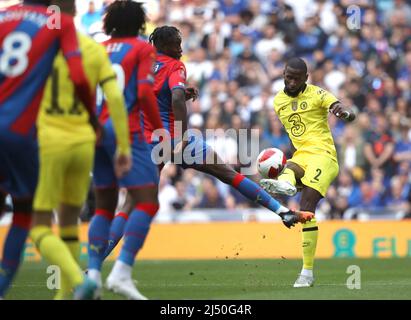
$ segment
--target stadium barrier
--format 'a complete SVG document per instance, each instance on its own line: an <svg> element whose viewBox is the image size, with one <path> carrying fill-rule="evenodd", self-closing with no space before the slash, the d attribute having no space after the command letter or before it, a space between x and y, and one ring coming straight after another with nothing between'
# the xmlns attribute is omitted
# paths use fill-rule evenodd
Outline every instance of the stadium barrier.
<svg viewBox="0 0 411 320"><path fill-rule="evenodd" d="M164 259L230 259L253 258L285 258L289 259L301 257L301 227L298 226L289 230L284 227L281 222L259 222L255 221L241 222L228 222L194 223L153 223L144 247L139 254L139 259L159 260ZM320 258L353 257L367 258L371 257L384 258L411 256L411 220L391 221L370 221L366 222L354 221L339 221L333 220L319 222L319 237L316 256ZM32 243L28 241L24 256L26 261L38 261L40 257ZM87 249L86 245L88 224L82 224L81 229L82 252L81 259L87 259ZM0 246L4 240L7 232L7 227L3 226L0 229ZM109 259L114 259L119 251L118 246Z"/></svg>

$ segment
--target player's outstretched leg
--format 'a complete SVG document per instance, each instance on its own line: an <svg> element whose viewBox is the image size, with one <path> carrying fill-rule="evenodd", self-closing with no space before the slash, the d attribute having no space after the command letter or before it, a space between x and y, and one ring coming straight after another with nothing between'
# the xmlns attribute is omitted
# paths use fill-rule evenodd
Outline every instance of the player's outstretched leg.
<svg viewBox="0 0 411 320"><path fill-rule="evenodd" d="M100 288L102 287L102 283L101 270L104 259L104 252L106 251L110 227L118 199L118 188L95 189L96 199L96 209L95 214L91 220L88 232L88 252L89 256L88 271L88 276L97 283Z"/></svg>
<svg viewBox="0 0 411 320"><path fill-rule="evenodd" d="M4 244L1 264L0 269L0 297L4 297L19 267L26 240L28 236L31 223L32 200L23 200L13 199L14 212L11 226Z"/></svg>
<svg viewBox="0 0 411 320"><path fill-rule="evenodd" d="M232 186L236 189L251 201L255 202L274 212L280 216L285 226L289 228L300 222L301 223L308 221L313 217L313 213L303 212L294 212L283 206L260 186L253 181L238 173L229 166L224 164L203 164L201 165L193 165L192 168L209 174L217 178L221 181Z"/></svg>
<svg viewBox="0 0 411 320"><path fill-rule="evenodd" d="M132 270L135 260L136 255L143 245L149 230L153 218L158 210L159 206L157 198L157 187L152 187L145 190L129 190L130 196L138 201L135 209L131 213L125 227L124 238L124 242L119 256L113 267L111 272L107 279L106 286L108 289L123 295L129 299L134 300L146 300L147 298L138 291L134 284L132 277Z"/></svg>

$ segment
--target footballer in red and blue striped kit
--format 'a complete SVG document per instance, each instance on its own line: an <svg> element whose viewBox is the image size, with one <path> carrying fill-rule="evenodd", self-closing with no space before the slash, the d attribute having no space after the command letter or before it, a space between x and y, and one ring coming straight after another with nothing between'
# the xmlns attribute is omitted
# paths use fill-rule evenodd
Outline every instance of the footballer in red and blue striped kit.
<svg viewBox="0 0 411 320"><path fill-rule="evenodd" d="M0 200L4 202L4 194L8 193L12 195L14 212L12 224L5 243L0 271L0 297L4 295L10 284L20 262L20 258L31 222L32 200L37 181L38 162L37 147L35 136L35 123L40 103L42 98L46 80L50 73L54 59L61 48L70 68L70 76L76 87L76 92L87 108L94 122L94 98L90 90L88 82L83 71L76 33L72 17L64 14L60 16L61 28L51 28L48 23L52 13L48 11L46 7L51 2L46 0L30 0L21 5L10 6L0 11L0 164L0 189L3 193Z"/></svg>
<svg viewBox="0 0 411 320"><path fill-rule="evenodd" d="M89 253L88 276L101 286L101 267L104 259L109 237L116 237L119 229L125 237L124 243L119 256L107 280L107 287L131 299L146 299L137 290L131 277L131 273L136 254L142 247L152 219L158 210L158 188L159 176L157 167L151 159L151 150L144 137L143 122L141 115L143 111L147 115L145 120L151 122L154 129L163 128L153 88L154 77L153 72L153 67L156 56L156 52L153 46L137 37L145 25L145 14L140 3L129 1L115 1L108 7L104 22L104 30L112 38L104 43L117 76L118 83L123 91L129 117L129 125L132 154L132 168L125 176L118 180L113 171L113 158L115 153L116 143L112 124L103 100L98 107L99 118L104 123L105 135L101 145L97 146L94 173L94 182L96 189L96 212L90 223L89 232ZM126 207L121 208L117 215L116 223L111 223L117 206L119 186L126 188L131 203Z"/></svg>

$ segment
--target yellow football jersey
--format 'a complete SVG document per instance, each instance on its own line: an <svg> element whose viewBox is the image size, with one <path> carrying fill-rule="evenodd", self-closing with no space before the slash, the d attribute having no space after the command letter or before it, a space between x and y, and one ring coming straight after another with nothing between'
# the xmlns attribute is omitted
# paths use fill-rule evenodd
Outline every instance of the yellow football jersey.
<svg viewBox="0 0 411 320"><path fill-rule="evenodd" d="M40 147L57 148L65 148L74 144L95 141L96 137L94 131L89 123L89 115L86 109L76 96L74 86L69 77L69 72L67 64L60 51L55 60L52 73L48 79L42 100L39 113L37 120L38 138ZM84 70L92 90L96 90L98 85L102 85L104 89L110 88L110 92L117 91L116 96L122 97L109 105L109 112L113 119L114 127L120 129L116 134L120 149L128 153L130 149L128 138L128 126L127 115L123 97L116 81L116 76L104 46L97 43L89 37L78 33L79 42L82 58Z"/></svg>
<svg viewBox="0 0 411 320"><path fill-rule="evenodd" d="M300 151L306 151L311 153L320 154L330 157L337 161L337 156L334 141L328 123L328 114L330 106L339 100L335 96L323 89L315 85L307 84L305 90L296 97L289 96L282 90L274 97L274 108L287 133L295 148Z"/></svg>

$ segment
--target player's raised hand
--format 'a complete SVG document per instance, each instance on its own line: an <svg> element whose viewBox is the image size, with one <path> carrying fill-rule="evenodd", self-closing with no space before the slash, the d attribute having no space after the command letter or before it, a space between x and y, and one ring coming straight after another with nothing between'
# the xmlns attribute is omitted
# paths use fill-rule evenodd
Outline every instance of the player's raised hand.
<svg viewBox="0 0 411 320"><path fill-rule="evenodd" d="M191 87L187 87L185 91L186 101L190 100L191 98L194 101L198 98L199 92L197 88Z"/></svg>
<svg viewBox="0 0 411 320"><path fill-rule="evenodd" d="M340 103L336 103L331 107L330 111L339 118L343 120L348 122L352 122L356 117L354 112L348 110Z"/></svg>
<svg viewBox="0 0 411 320"><path fill-rule="evenodd" d="M114 166L114 170L117 177L118 178L120 178L124 176L131 169L132 165L132 160L131 155L121 154L122 153L117 153L115 157Z"/></svg>

